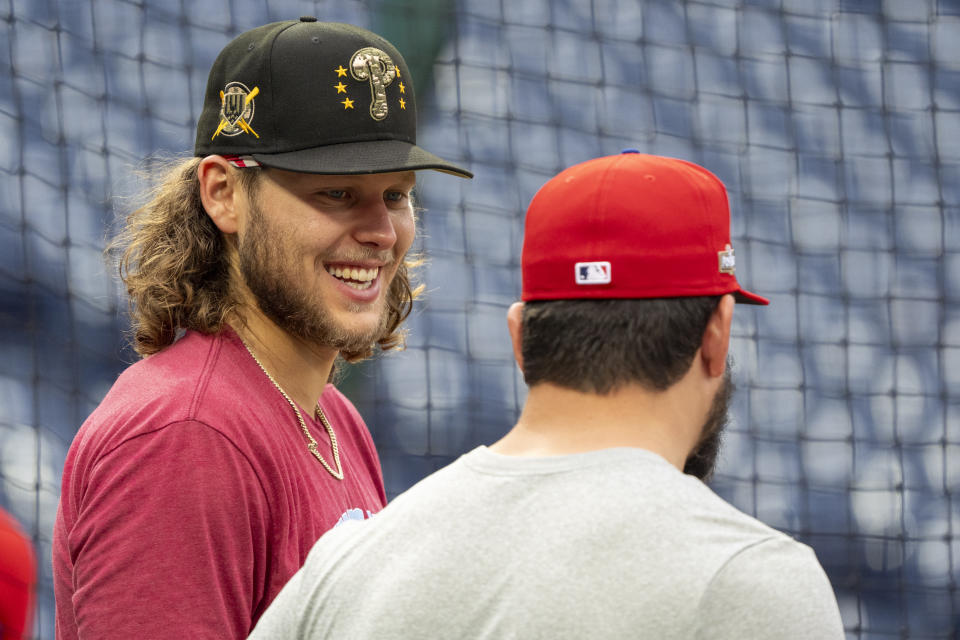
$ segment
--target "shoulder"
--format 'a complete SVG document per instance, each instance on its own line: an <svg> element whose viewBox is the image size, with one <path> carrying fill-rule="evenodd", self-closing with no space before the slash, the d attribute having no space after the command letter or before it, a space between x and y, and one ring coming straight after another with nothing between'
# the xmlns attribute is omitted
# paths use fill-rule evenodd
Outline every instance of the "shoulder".
<svg viewBox="0 0 960 640"><path fill-rule="evenodd" d="M130 387L141 388L146 385L148 390L152 388L164 389L196 382L198 377L202 376L204 371L216 366L227 345L226 334L203 334L189 330L174 343L158 352L146 357L127 368L121 375L111 391L119 390L129 392Z"/></svg>
<svg viewBox="0 0 960 640"><path fill-rule="evenodd" d="M612 454L604 466L597 468L598 483L588 490L598 496L590 506L602 508L606 519L604 526L608 534L626 544L625 536L644 537L653 548L660 549L671 562L682 562L701 588L708 589L711 581L730 567L734 569L752 563L764 565L767 559L782 551L790 561L798 561L822 573L811 550L786 535L730 504L697 478L684 474L666 461L647 452L623 451L619 462ZM751 571L742 574L749 579Z"/></svg>
<svg viewBox="0 0 960 640"><path fill-rule="evenodd" d="M115 383L104 399L78 430L65 460L62 490L71 494L84 491L107 468L112 478L116 474L115 463L124 460L156 461L159 466L165 465L162 451L184 460L200 461L212 455L234 458L241 468L254 464L272 450L269 440L278 430L261 428L275 420L277 409L270 404L275 398L267 378L256 376L256 363L245 361L235 345L224 334L208 335L189 332L175 344L129 367ZM136 465L123 468L123 472L136 473Z"/></svg>
<svg viewBox="0 0 960 640"><path fill-rule="evenodd" d="M811 548L779 533L746 547L730 557L714 576L701 598L698 619L702 622L696 638L721 639L751 637L822 640L843 638L843 628L832 586Z"/></svg>
<svg viewBox="0 0 960 640"><path fill-rule="evenodd" d="M71 448L65 461L58 524L82 539L95 534L98 525L123 531L144 525L143 513L151 514L148 530L162 525L174 527L199 514L224 513L242 508L248 513L268 513L267 491L250 452L243 450L216 429L195 420L166 421L151 428L132 428L122 437L91 439Z"/></svg>
<svg viewBox="0 0 960 640"><path fill-rule="evenodd" d="M254 364L246 362L228 333L208 335L188 331L185 336L169 347L134 364L123 372L100 404L83 424L75 441L75 446L109 450L127 441L161 429L170 423L195 422L206 425L229 436L230 427L252 414L268 395L264 381L251 373Z"/></svg>
<svg viewBox="0 0 960 640"><path fill-rule="evenodd" d="M757 542L744 548L729 558L717 573L714 583L724 583L728 586L742 588L754 585L767 579L782 575L784 569L797 570L790 582L800 579L806 579L816 583L825 575L811 548L783 534L778 534Z"/></svg>
<svg viewBox="0 0 960 640"><path fill-rule="evenodd" d="M725 558L745 547L765 539L784 535L727 502L699 479L684 473L656 453L640 449L622 448L596 452L589 469L583 472L589 474L589 489L603 499L615 503L618 509L609 511L621 513L625 521L643 513L642 524L644 528L656 527L672 531L671 535L688 538L691 546L709 553L715 557Z"/></svg>
<svg viewBox="0 0 960 640"><path fill-rule="evenodd" d="M155 410L163 407L175 414L177 419L189 419L196 405L196 398L205 394L213 373L222 365L221 360L224 350L224 341L222 335L205 335L189 331L185 336L166 348L131 365L118 378L101 403L91 415L91 420L112 419L119 415L127 415L141 411L146 407Z"/></svg>
<svg viewBox="0 0 960 640"><path fill-rule="evenodd" d="M724 555L728 556L756 543L772 538L791 540L788 536L741 510L725 500L701 480L693 476L686 474L665 462L649 472L641 475L638 481L653 488L659 500L670 507L668 512L678 516L675 522L682 526L687 524L689 533L696 536L704 536L704 542L712 542L728 549ZM646 500L651 492L647 490L635 492L638 500Z"/></svg>
<svg viewBox="0 0 960 640"><path fill-rule="evenodd" d="M154 491L158 485L168 488L172 478L184 479L189 478L205 491L209 490L211 480L219 481L226 474L233 478L257 475L251 472L256 466L256 456L220 429L198 420L163 420L151 425L138 425L113 438L105 438L100 441L88 439L85 446L76 447L69 455L65 469L65 480L76 480L75 489L82 491L91 487L119 483L128 488L135 482L144 484L147 491Z"/></svg>

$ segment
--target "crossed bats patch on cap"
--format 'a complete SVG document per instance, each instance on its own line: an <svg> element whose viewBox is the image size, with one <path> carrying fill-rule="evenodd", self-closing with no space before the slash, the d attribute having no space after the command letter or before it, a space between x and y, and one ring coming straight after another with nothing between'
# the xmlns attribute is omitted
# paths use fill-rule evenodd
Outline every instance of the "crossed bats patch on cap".
<svg viewBox="0 0 960 640"><path fill-rule="evenodd" d="M346 68L341 64L333 70L336 75L337 84L331 85L336 91L335 96L343 95L343 100L339 101L345 111L355 109L356 98L351 98L349 91L351 85L344 84L343 79L369 84L371 96L368 113L373 120L381 121L387 118L390 108L386 88L396 81L399 97L396 103L400 110L406 110L405 89L400 69L386 52L374 47L364 47L355 52L350 58ZM255 98L259 92L259 87L249 88L241 82L234 81L227 84L220 92L221 106L219 123L210 140L220 135L235 136L244 133L260 137L252 126L255 110Z"/></svg>
<svg viewBox="0 0 960 640"><path fill-rule="evenodd" d="M244 132L249 133L259 138L258 134L252 129L250 123L253 119L255 106L254 99L259 92L259 88L248 89L242 82L230 82L220 92L221 104L219 125L210 140L215 138L219 135L234 136Z"/></svg>

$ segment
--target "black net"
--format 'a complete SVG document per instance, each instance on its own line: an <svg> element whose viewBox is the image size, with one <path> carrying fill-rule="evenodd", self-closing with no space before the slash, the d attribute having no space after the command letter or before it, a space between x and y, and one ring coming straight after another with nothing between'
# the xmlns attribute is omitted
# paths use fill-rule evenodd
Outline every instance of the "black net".
<svg viewBox="0 0 960 640"><path fill-rule="evenodd" d="M424 172L420 180L422 246L431 258L423 273L430 294L411 319L409 350L352 369L343 384L374 431L391 496L478 444L493 442L512 425L526 392L512 359L503 316L518 294L523 211L538 186L566 165L629 148L692 160L717 173L729 188L740 282L772 300L770 308L737 308L732 348L739 391L715 489L737 507L813 546L836 589L848 638L954 638L960 627L960 503L960 115L960 1L782 0L669 2L650 0L455 0L317 1L7 0L0 8L0 360L0 501L32 534L41 561L36 638L53 638L50 543L64 455L76 430L133 355L125 346L124 299L100 255L115 214L142 185L132 170L151 154L189 152L208 70L219 49L236 33L263 23L308 14L374 28L399 45L414 69L421 101L421 141L426 148L472 168L478 177L469 182Z"/></svg>

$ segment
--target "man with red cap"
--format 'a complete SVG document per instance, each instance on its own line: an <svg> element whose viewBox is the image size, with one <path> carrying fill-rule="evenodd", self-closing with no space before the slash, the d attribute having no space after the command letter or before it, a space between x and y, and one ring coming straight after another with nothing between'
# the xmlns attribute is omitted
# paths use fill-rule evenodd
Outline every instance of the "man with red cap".
<svg viewBox="0 0 960 640"><path fill-rule="evenodd" d="M325 535L261 619L251 638L567 638L840 639L845 635L832 589L812 550L727 504L702 482L712 474L732 388L727 358L735 302L766 305L768 300L742 289L737 282L725 188L714 175L694 163L630 152L581 163L560 173L537 192L527 212L522 260L523 298L506 314L515 356L530 389L522 414L510 432L490 447L479 447L407 491L371 520L348 524Z"/></svg>

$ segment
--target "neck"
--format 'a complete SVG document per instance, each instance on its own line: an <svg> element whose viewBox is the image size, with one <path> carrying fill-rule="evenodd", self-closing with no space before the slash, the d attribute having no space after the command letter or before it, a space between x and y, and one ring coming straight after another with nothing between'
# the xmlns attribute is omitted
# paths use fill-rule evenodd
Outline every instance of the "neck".
<svg viewBox="0 0 960 640"><path fill-rule="evenodd" d="M247 307L230 320L230 324L264 367L274 379L293 400L312 415L314 406L323 392L338 353L336 349L310 343L285 331L258 309Z"/></svg>
<svg viewBox="0 0 960 640"><path fill-rule="evenodd" d="M490 447L497 453L518 456L547 456L564 455L617 447L638 447L657 453L681 470L692 449L697 443L709 403L686 387L683 379L666 391L658 392L648 390L638 385L628 385L607 395L580 392L545 383L538 384L530 389L526 403L518 422L506 436Z"/></svg>

